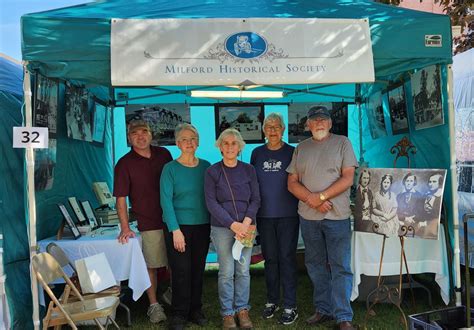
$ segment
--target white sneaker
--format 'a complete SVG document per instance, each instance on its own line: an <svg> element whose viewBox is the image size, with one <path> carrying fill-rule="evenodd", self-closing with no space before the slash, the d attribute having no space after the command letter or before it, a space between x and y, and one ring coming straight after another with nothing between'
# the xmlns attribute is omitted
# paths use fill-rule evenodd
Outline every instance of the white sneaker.
<svg viewBox="0 0 474 330"><path fill-rule="evenodd" d="M166 291L163 293L161 297L164 303L171 306L172 302L172 291L171 287L168 287Z"/></svg>
<svg viewBox="0 0 474 330"><path fill-rule="evenodd" d="M159 303L151 304L148 308L147 315L152 323L157 323L161 322L166 321L167 318L162 307Z"/></svg>

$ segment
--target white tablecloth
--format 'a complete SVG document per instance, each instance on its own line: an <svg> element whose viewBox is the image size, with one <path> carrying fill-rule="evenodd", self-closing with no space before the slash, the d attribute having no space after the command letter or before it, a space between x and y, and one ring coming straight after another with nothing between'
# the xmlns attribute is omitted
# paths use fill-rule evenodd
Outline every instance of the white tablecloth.
<svg viewBox="0 0 474 330"><path fill-rule="evenodd" d="M147 288L151 285L141 247L141 237L137 233L137 237L130 239L127 244L120 244L117 239L118 232L116 228L108 229L99 228L93 232L93 235L83 236L77 240L71 239L64 239L58 240L51 238L39 241L38 244L41 252L46 251L46 247L49 243L54 242L63 249L72 262L78 259L104 252L110 265L116 281L128 280L128 286L133 290L133 299L138 300Z"/></svg>
<svg viewBox="0 0 474 330"><path fill-rule="evenodd" d="M405 241L405 252L407 259L410 274L427 273L435 273L435 279L441 290L441 297L446 304L449 304L449 273L447 259L446 244L444 236L444 228L440 226L440 231L439 240L428 240L416 238L407 238ZM359 296L358 286L361 281L361 275L378 276L380 255L383 240L382 236L376 234L360 232L354 232L352 238L352 269L354 274L353 279L353 288L351 298L352 302ZM385 245L384 256L382 268L382 275L398 275L400 268L400 242L398 237L387 238ZM402 272L406 273L404 267Z"/></svg>

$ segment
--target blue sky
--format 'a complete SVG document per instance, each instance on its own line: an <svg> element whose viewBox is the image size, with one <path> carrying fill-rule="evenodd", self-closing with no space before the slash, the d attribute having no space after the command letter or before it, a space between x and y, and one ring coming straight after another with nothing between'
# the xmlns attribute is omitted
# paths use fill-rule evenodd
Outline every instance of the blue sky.
<svg viewBox="0 0 474 330"><path fill-rule="evenodd" d="M24 14L48 10L90 2L89 0L0 0L0 52L12 57L17 60L21 61L21 48L20 17Z"/></svg>

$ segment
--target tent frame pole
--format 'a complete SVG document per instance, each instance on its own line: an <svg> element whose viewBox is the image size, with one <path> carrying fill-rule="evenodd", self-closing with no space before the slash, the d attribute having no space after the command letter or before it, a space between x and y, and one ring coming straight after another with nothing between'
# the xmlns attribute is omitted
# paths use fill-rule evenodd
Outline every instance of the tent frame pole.
<svg viewBox="0 0 474 330"><path fill-rule="evenodd" d="M28 213L28 231L29 243L31 288L33 308L33 324L35 330L40 328L39 311L38 284L36 277L31 268L31 261L34 255L36 255L37 244L36 229L36 202L35 193L34 170L35 163L34 154L34 149L31 147L27 147L25 152L27 183L27 194L26 209ZM23 64L24 74L23 86L25 110L24 112L25 120L25 127L32 127L32 102L31 79L31 74L27 68L28 62L24 60Z"/></svg>
<svg viewBox="0 0 474 330"><path fill-rule="evenodd" d="M455 116L453 92L453 78L452 65L447 65L447 84L449 128L450 158L451 189L452 193L452 209L454 244L454 255L455 279L455 298L456 306L461 306L461 283L460 260L459 229L458 199L457 186L458 186L457 179L457 173L455 147L455 139L456 135L455 128ZM454 266L450 265L448 266L452 267Z"/></svg>

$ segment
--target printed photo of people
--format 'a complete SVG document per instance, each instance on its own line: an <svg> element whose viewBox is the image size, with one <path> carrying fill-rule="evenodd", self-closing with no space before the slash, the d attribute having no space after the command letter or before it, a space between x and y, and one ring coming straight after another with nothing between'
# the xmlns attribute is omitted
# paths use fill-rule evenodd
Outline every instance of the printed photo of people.
<svg viewBox="0 0 474 330"><path fill-rule="evenodd" d="M370 132L372 139L376 139L382 137L387 136L387 131L386 127L382 101L382 92L377 92L370 97L367 103L367 113L369 125Z"/></svg>
<svg viewBox="0 0 474 330"><path fill-rule="evenodd" d="M37 127L48 127L50 137L54 137L57 131L57 119L58 97L58 82L55 81L38 74L36 80L36 91L34 107L34 125Z"/></svg>
<svg viewBox="0 0 474 330"><path fill-rule="evenodd" d="M92 142L92 116L94 104L86 89L80 87L70 86L67 85L65 94L66 102L66 113L67 135L70 138L83 141Z"/></svg>
<svg viewBox="0 0 474 330"><path fill-rule="evenodd" d="M54 180L54 171L56 164L56 156L57 140L50 138L48 142L48 148L42 149L34 149L35 159L35 168L34 172L35 188L36 191L50 190L52 188Z"/></svg>
<svg viewBox="0 0 474 330"><path fill-rule="evenodd" d="M389 90L388 91L388 96L390 115L393 135L407 133L409 130L408 117L406 104L405 93L403 84L402 84Z"/></svg>
<svg viewBox="0 0 474 330"><path fill-rule="evenodd" d="M147 122L151 128L153 137L151 144L157 146L175 145L174 130L176 126L182 123L190 123L190 114L189 105L184 103L175 103L171 104L131 104L125 106L125 113L126 125L133 120L143 120Z"/></svg>
<svg viewBox="0 0 474 330"><path fill-rule="evenodd" d="M354 227L356 231L360 231L384 235L388 237L401 236L414 237L428 239L438 239L440 218L446 174L446 170L440 169L400 169L378 168L362 168L359 173L356 190L354 213Z"/></svg>
<svg viewBox="0 0 474 330"><path fill-rule="evenodd" d="M344 102L325 102L321 103L293 103L288 106L288 133L289 143L298 143L312 136L311 133L306 127L307 113L311 107L319 105L324 106L330 111L332 122L331 132L337 134L347 136L348 134L348 124L347 111L348 103Z"/></svg>
<svg viewBox="0 0 474 330"><path fill-rule="evenodd" d="M427 128L444 124L444 118L442 108L441 85L440 66L434 65L425 68L414 73L411 78L411 87L416 130Z"/></svg>
<svg viewBox="0 0 474 330"><path fill-rule="evenodd" d="M228 128L232 128L236 129L241 133L242 137L246 142L255 143L263 142L264 138L262 128L264 116L263 105L237 105L216 105L216 138L219 136L221 132Z"/></svg>

